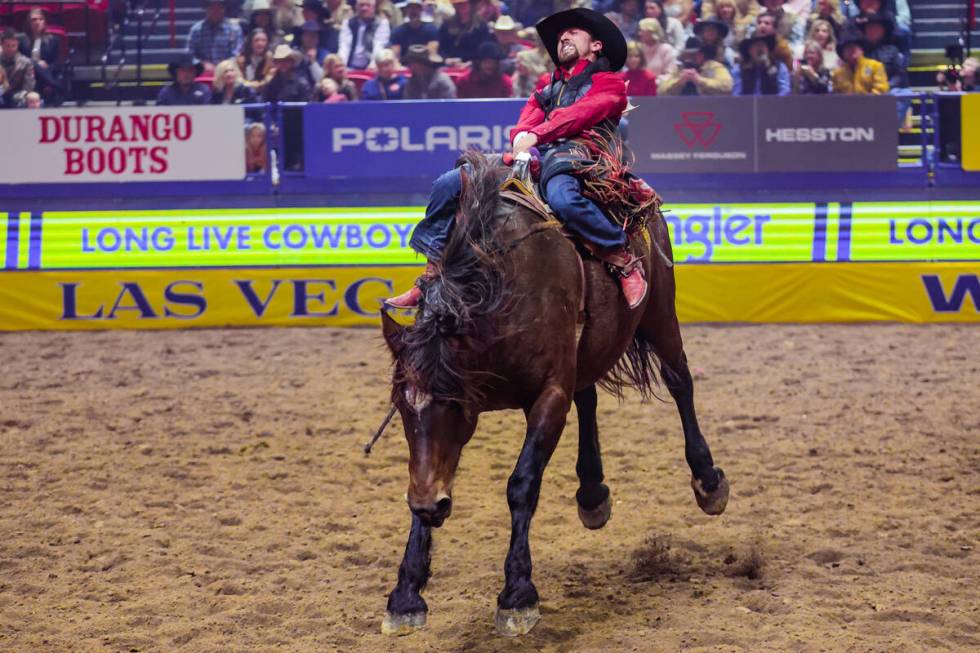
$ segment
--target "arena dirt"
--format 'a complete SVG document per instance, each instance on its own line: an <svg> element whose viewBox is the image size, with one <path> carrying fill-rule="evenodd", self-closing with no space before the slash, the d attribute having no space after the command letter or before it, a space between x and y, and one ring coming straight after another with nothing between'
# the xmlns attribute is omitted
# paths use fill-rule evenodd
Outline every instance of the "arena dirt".
<svg viewBox="0 0 980 653"><path fill-rule="evenodd" d="M574 417L548 470L532 533L535 580L542 597L542 621L528 637L510 642L492 634L492 617L510 533L504 488L523 436L520 413L486 414L460 465L453 517L436 533L426 630L397 641L380 636L379 625L408 531L406 448L398 419L369 459L359 449L387 408L388 356L374 330L312 329L0 334L0 649L7 651L874 651L979 650L980 596L977 573L980 521L980 329L967 326L843 326L686 327L701 423L716 458L732 481L732 498L723 517L701 515L693 501L674 404L601 398L599 421L607 477L614 499L613 519L601 532L583 530L575 514Z"/></svg>

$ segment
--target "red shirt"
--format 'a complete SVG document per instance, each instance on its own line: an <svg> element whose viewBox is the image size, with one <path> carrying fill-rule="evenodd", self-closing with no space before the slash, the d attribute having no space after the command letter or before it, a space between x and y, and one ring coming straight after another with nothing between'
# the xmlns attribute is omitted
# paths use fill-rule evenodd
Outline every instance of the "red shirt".
<svg viewBox="0 0 980 653"><path fill-rule="evenodd" d="M655 74L648 70L643 68L635 70L627 70L622 73L627 86L627 91L630 96L655 96L657 91Z"/></svg>
<svg viewBox="0 0 980 653"><path fill-rule="evenodd" d="M510 132L511 141L520 132L525 131L537 135L539 143L544 144L561 139L573 137L595 126L606 119L618 120L627 106L626 86L622 76L614 72L598 72L592 75L592 86L581 99L567 107L555 109L547 120L543 109L534 95L529 98L519 117L518 123ZM590 62L586 60L579 60L571 70L561 68L560 72L565 80L580 73ZM550 81L538 85L539 91Z"/></svg>
<svg viewBox="0 0 980 653"><path fill-rule="evenodd" d="M457 97L462 98L508 98L512 96L513 90L511 77L502 73L492 78L487 79L478 74L475 68L471 68L456 82L457 92Z"/></svg>

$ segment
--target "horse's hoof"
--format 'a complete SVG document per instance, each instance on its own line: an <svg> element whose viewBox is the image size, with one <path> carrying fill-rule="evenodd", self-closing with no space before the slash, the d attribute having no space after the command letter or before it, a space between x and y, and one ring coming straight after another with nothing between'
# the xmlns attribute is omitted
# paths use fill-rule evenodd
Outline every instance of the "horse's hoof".
<svg viewBox="0 0 980 653"><path fill-rule="evenodd" d="M507 637L517 637L528 633L536 624L540 618L539 605L536 604L530 607L519 609L504 609L498 608L495 617L495 626L498 634Z"/></svg>
<svg viewBox="0 0 980 653"><path fill-rule="evenodd" d="M692 486L698 506L707 514L712 515L719 515L723 513L727 505L729 494L729 483L722 470L716 467L715 470L718 474L719 478L719 483L716 489L711 492L705 492L702 488L701 483L696 477L692 477Z"/></svg>
<svg viewBox="0 0 980 653"><path fill-rule="evenodd" d="M594 530L602 528L608 521L611 515L611 504L610 497L607 495L603 502L598 506L590 510L585 509L580 505L578 505L578 515L582 523L586 528Z"/></svg>
<svg viewBox="0 0 980 653"><path fill-rule="evenodd" d="M385 635L392 636L403 636L411 634L425 626L427 616L427 612L418 612L399 615L386 612L381 628L381 632Z"/></svg>

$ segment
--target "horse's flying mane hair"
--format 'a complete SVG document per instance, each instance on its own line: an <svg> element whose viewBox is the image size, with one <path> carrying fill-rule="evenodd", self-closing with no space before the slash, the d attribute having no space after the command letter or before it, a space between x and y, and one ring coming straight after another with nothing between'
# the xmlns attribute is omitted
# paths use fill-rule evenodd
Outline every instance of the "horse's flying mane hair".
<svg viewBox="0 0 980 653"><path fill-rule="evenodd" d="M457 402L466 407L479 400L479 377L484 375L467 363L478 353L473 347L486 347L501 335L493 331L508 303L508 296L502 283L499 257L493 256L499 245L495 230L504 210L517 210L513 205L502 206L498 193L500 184L509 170L494 159L475 151L469 151L463 155L465 181L459 203L459 217L448 239L437 267L438 273L434 279L422 281L423 297L415 324L407 328L403 340L404 346L396 366L396 392L407 383L436 399Z"/></svg>

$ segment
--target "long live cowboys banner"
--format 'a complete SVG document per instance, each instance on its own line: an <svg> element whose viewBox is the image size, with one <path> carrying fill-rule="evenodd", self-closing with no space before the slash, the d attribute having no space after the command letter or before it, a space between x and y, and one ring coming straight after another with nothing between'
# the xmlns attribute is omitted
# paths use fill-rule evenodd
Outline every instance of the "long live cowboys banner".
<svg viewBox="0 0 980 653"><path fill-rule="evenodd" d="M636 98L638 108L628 114L627 140L636 157L635 171L642 173L861 171L894 170L897 166L898 127L893 96L831 96L777 97L773 96L706 98ZM304 110L306 176L336 178L431 178L452 167L460 151L473 147L486 151L502 152L509 146L509 131L518 116L524 100L478 100L308 105Z"/></svg>
<svg viewBox="0 0 980 653"><path fill-rule="evenodd" d="M0 157L0 184L147 181L239 180L245 177L244 146L244 109L232 106L206 106L202 107L151 107L46 109L5 113L0 124L0 139L7 155Z"/></svg>
<svg viewBox="0 0 980 653"><path fill-rule="evenodd" d="M412 283L420 267L370 267L188 269L19 272L0 275L0 330L67 329L153 329L227 326L345 326L377 324L379 300ZM904 262L900 263L813 263L702 265L683 265L676 267L678 316L685 322L850 322L854 321L975 322L980 318L980 280L975 262Z"/></svg>
<svg viewBox="0 0 980 653"><path fill-rule="evenodd" d="M140 211L0 212L0 270L44 270L354 265L419 265L419 257L408 247L412 231L424 213L423 207L389 207L381 208L309 208ZM822 203L669 205L665 214L676 260L682 263L882 261L980 261L980 202L830 202Z"/></svg>

